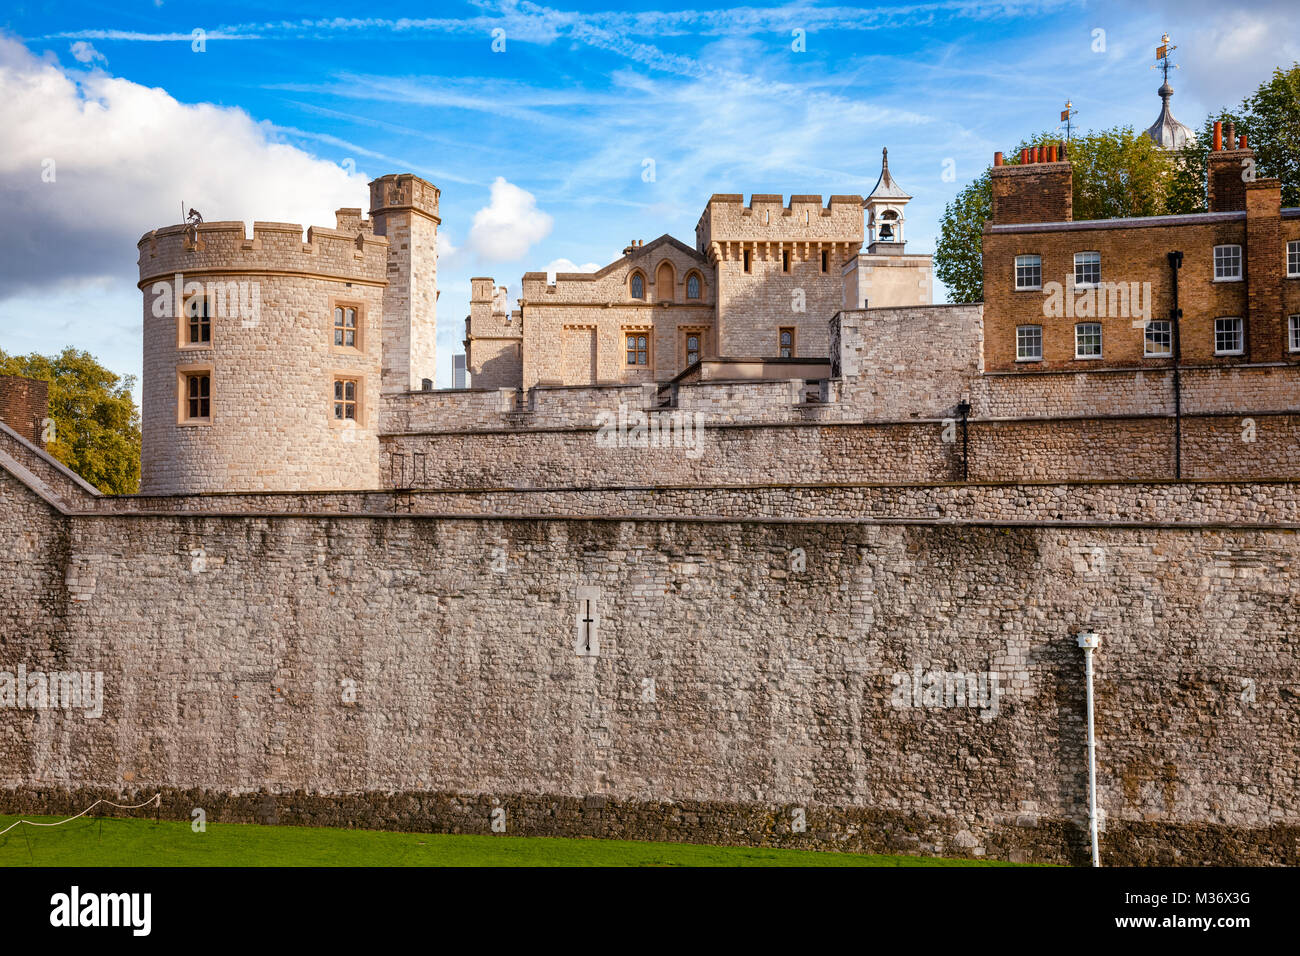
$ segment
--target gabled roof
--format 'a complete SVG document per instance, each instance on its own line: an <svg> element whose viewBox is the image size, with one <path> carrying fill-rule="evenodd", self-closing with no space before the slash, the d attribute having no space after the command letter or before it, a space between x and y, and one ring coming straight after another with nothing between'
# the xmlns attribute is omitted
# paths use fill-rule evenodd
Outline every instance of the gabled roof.
<svg viewBox="0 0 1300 956"><path fill-rule="evenodd" d="M695 260L705 267L709 261L694 248L666 233L659 237L634 249L596 271L589 273L556 273L557 280L562 277L566 280L596 280L607 275L621 267L625 267L635 260L665 245L669 245ZM546 272L529 272L524 275L525 279L546 276Z"/></svg>
<svg viewBox="0 0 1300 956"><path fill-rule="evenodd" d="M898 185L891 175L888 167L887 148L882 148L882 170L879 179L872 192L867 196L865 201L878 200L910 200L911 196L905 193Z"/></svg>

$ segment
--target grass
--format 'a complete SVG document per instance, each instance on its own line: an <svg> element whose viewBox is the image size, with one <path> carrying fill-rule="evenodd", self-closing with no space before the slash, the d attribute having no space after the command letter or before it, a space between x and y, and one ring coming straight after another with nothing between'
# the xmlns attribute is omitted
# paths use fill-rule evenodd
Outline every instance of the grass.
<svg viewBox="0 0 1300 956"><path fill-rule="evenodd" d="M205 833L195 833L188 822L116 818L82 818L55 828L19 826L0 837L0 867L62 866L68 867L379 866L739 866L928 867L1009 865L996 862L742 847L581 839L472 835L452 835L242 824L209 824ZM18 818L0 815L0 830ZM33 821L54 822L57 817L27 817Z"/></svg>

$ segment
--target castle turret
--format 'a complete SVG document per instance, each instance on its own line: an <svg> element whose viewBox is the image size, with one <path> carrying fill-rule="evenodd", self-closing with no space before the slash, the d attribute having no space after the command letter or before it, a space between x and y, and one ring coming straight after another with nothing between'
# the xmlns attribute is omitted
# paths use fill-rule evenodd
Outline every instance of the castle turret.
<svg viewBox="0 0 1300 956"><path fill-rule="evenodd" d="M386 175L370 183L371 215L376 236L388 237L387 287L383 310L383 391L387 393L419 390L423 379L436 380L437 228L439 224L439 190L427 181L408 173Z"/></svg>
<svg viewBox="0 0 1300 956"><path fill-rule="evenodd" d="M341 209L334 229L312 227L304 243L302 225L258 221L247 238L244 222L195 222L156 229L138 243L144 322L142 492L156 494L204 492L371 489L379 486L378 400L388 241L375 235L359 209Z"/></svg>
<svg viewBox="0 0 1300 956"><path fill-rule="evenodd" d="M471 279L471 311L466 320L465 357L471 387L481 388L522 387L522 322L520 313L509 310L506 288L496 286L493 278L477 277Z"/></svg>

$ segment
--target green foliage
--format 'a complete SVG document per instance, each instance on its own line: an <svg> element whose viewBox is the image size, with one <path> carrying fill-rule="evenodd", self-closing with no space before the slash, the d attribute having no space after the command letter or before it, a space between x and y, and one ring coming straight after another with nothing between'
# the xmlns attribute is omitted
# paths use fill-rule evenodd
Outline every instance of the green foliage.
<svg viewBox="0 0 1300 956"><path fill-rule="evenodd" d="M983 298L982 281L981 239L984 225L990 215L991 205L991 174L986 170L979 178L961 190L955 199L946 206L940 225L940 233L934 258L936 275L948 289L952 301L958 303L980 302Z"/></svg>
<svg viewBox="0 0 1300 956"><path fill-rule="evenodd" d="M10 356L0 350L0 374L18 375L49 382L49 413L54 425L53 439L47 443L48 452L102 492L110 494L130 494L138 491L140 476L141 434L140 416L131 395L134 376L120 377L102 366L89 353L68 347L59 355Z"/></svg>
<svg viewBox="0 0 1300 956"><path fill-rule="evenodd" d="M0 838L0 867L93 866L380 866L413 867L479 866L638 866L933 867L1012 866L995 861L876 855L805 850L623 841L466 834L450 835L245 824L208 823L205 832L193 832L190 821L85 817L58 827L18 828ZM0 830L17 818L0 817ZM54 817L30 817L33 821L54 822Z"/></svg>
<svg viewBox="0 0 1300 956"><path fill-rule="evenodd" d="M1286 207L1300 207L1300 61L1284 71L1280 68L1275 70L1270 80L1261 85L1255 93L1245 99L1242 105L1246 120L1246 132L1256 153L1258 175L1279 178L1282 183L1282 205Z"/></svg>
<svg viewBox="0 0 1300 956"><path fill-rule="evenodd" d="M1234 109L1223 109L1207 117L1196 142L1178 156L1167 207L1169 214L1206 211L1206 162L1213 138L1213 124L1219 120L1225 127L1233 123L1237 135L1246 135L1256 157L1256 174L1261 177L1277 177L1281 182L1283 207L1300 207L1300 62L1286 70L1276 69L1271 77Z"/></svg>
<svg viewBox="0 0 1300 956"><path fill-rule="evenodd" d="M1077 221L1160 215L1164 213L1168 184L1173 168L1171 157L1143 133L1135 133L1131 127L1118 127L1077 136L1070 142L1069 153L1073 175L1073 218Z"/></svg>

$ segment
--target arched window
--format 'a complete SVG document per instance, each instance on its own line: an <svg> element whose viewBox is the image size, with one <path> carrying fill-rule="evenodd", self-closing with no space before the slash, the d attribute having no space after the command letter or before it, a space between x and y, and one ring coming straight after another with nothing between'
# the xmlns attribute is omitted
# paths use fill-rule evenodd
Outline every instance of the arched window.
<svg viewBox="0 0 1300 956"><path fill-rule="evenodd" d="M656 272L656 301L663 302L669 302L674 301L675 283L675 274L671 262L662 262Z"/></svg>
<svg viewBox="0 0 1300 956"><path fill-rule="evenodd" d="M631 296L636 299L645 299L644 277L638 272L632 275L630 283Z"/></svg>
<svg viewBox="0 0 1300 956"><path fill-rule="evenodd" d="M688 299L700 299L700 277L698 273L691 273L687 279L687 289L686 293Z"/></svg>

